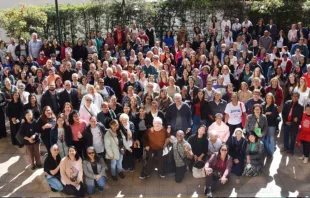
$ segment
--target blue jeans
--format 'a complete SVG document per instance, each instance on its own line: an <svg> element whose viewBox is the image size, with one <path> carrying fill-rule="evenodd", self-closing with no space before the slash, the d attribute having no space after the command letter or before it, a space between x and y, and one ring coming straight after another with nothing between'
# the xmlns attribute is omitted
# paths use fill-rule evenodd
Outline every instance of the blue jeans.
<svg viewBox="0 0 310 198"><path fill-rule="evenodd" d="M103 192L105 183L105 178L103 175L97 182L95 179L95 183L96 182L98 186L98 190L101 192ZM85 185L87 186L87 190L88 194L93 194L95 191L95 185Z"/></svg>
<svg viewBox="0 0 310 198"><path fill-rule="evenodd" d="M206 126L207 122L206 120L202 120L202 122L199 121L201 121L200 118L202 117L195 115L193 115L193 119L192 130L192 134L196 134L198 131L199 126L203 124L204 125Z"/></svg>
<svg viewBox="0 0 310 198"><path fill-rule="evenodd" d="M118 173L122 172L122 166L123 154L122 156L121 152L118 160L111 160L111 165L110 163L111 169L111 174L112 176L116 176L116 169L117 167L117 171Z"/></svg>
<svg viewBox="0 0 310 198"><path fill-rule="evenodd" d="M268 154L273 155L274 151L275 142L274 141L274 137L276 129L275 125L270 127L269 126L267 130L267 134L265 138L266 138L264 142L265 147Z"/></svg>
<svg viewBox="0 0 310 198"><path fill-rule="evenodd" d="M60 179L54 176L47 174L45 175L47 176L45 176L48 183L50 187L58 191L63 191L63 186L61 182L60 183Z"/></svg>

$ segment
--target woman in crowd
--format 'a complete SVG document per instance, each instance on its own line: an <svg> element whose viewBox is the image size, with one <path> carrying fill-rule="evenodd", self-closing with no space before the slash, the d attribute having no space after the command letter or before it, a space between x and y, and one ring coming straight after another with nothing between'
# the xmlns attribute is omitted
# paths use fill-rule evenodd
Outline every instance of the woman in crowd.
<svg viewBox="0 0 310 198"><path fill-rule="evenodd" d="M201 161L206 162L206 161L208 158L208 141L206 133L206 127L205 125L201 125L198 129L198 132L194 134L189 137L188 142L191 146L193 154L194 154L194 163L198 161Z"/></svg>
<svg viewBox="0 0 310 198"><path fill-rule="evenodd" d="M92 195L95 191L95 187L97 186L99 191L103 192L106 179L106 172L105 172L107 167L103 159L103 158L98 156L94 147L88 147L87 150L87 156L85 160L83 162L83 168L85 184L87 188L87 193Z"/></svg>
<svg viewBox="0 0 310 198"><path fill-rule="evenodd" d="M117 102L117 99L115 95L114 95L112 96L111 96L109 104L110 109L113 110L116 115L117 115L123 112L123 108L121 104Z"/></svg>
<svg viewBox="0 0 310 198"><path fill-rule="evenodd" d="M173 99L174 98L174 94L176 93L180 93L180 87L175 85L175 80L174 78L170 76L168 79L169 84L170 85L166 87L166 92L169 97Z"/></svg>
<svg viewBox="0 0 310 198"><path fill-rule="evenodd" d="M123 156L123 169L126 171L134 172L134 162L133 147L134 149L133 142L137 139L134 139L135 135L135 127L133 123L129 119L129 115L122 113L119 118L120 122L120 127L119 127L122 134L124 134L125 138L125 140L124 144L131 148L130 149L126 149L126 151Z"/></svg>
<svg viewBox="0 0 310 198"><path fill-rule="evenodd" d="M222 145L222 141L218 138L217 131L213 130L212 130L208 132L208 158L210 158L213 154L218 152L221 145Z"/></svg>
<svg viewBox="0 0 310 198"><path fill-rule="evenodd" d="M226 108L225 109L225 123L229 126L230 134L231 135L233 134L236 128L242 128L242 116L244 116L246 115L246 111L244 103L240 102L238 102L237 94L235 93L233 93L231 97L231 102L227 104Z"/></svg>
<svg viewBox="0 0 310 198"><path fill-rule="evenodd" d="M250 131L248 135L248 142L246 150L246 160L243 176L257 176L263 172L263 164L264 154L263 156L264 150L264 145L260 140L260 139L257 134L253 131Z"/></svg>
<svg viewBox="0 0 310 198"><path fill-rule="evenodd" d="M230 135L229 127L222 121L223 119L223 115L221 113L217 113L215 116L215 122L212 123L209 127L208 131L214 130L217 131L217 135L220 140L221 140L223 144L226 143Z"/></svg>
<svg viewBox="0 0 310 198"><path fill-rule="evenodd" d="M106 133L104 137L104 143L106 151L106 155L105 157L110 160L111 175L113 180L117 182L118 178L116 175L116 167L119 177L122 179L126 178L125 177L122 171L123 171L122 164L124 152L125 154L126 150L131 151L132 151L130 147L127 145L126 136L128 134L123 134L122 130L119 128L119 124L117 120L112 120L110 123L110 128Z"/></svg>
<svg viewBox="0 0 310 198"><path fill-rule="evenodd" d="M239 101L244 103L250 99L251 97L252 99L252 91L249 90L249 87L247 83L243 82L241 82L241 87L239 91L238 90L238 95Z"/></svg>
<svg viewBox="0 0 310 198"><path fill-rule="evenodd" d="M88 83L87 78L86 76L82 76L81 79L81 83L78 88L79 97L82 99L84 95L86 95L88 92L88 88L89 84Z"/></svg>
<svg viewBox="0 0 310 198"><path fill-rule="evenodd" d="M309 95L310 89L307 84L307 81L305 77L301 77L299 80L299 82L297 86L296 86L294 90L298 92L299 92L300 96L299 97L299 101L298 99L299 104L303 106L303 108L306 104L307 99Z"/></svg>
<svg viewBox="0 0 310 198"><path fill-rule="evenodd" d="M205 169L207 177L206 178L206 182L205 195L208 197L212 197L212 190L211 188L213 181L218 181L218 179L222 185L226 184L228 180L228 178L230 174L233 163L231 162L233 162L232 158L228 155L228 146L224 145L222 145L219 149L219 153L217 154L213 154L206 164L205 165Z"/></svg>
<svg viewBox="0 0 310 198"><path fill-rule="evenodd" d="M18 133L19 137L23 138L24 139L23 144L27 145L26 146L27 152L28 153L31 164L31 170L35 170L36 166L37 168L41 168L42 166L41 162L39 149L40 145L39 135L35 131L35 121L33 117L33 114L31 110L26 110L25 113L25 120L21 125Z"/></svg>
<svg viewBox="0 0 310 198"><path fill-rule="evenodd" d="M15 137L20 127L21 122L20 124L22 117L23 119L23 113L22 108L23 110L23 104L21 101L19 93L16 90L12 95L12 100L9 102L7 107L6 110L7 117L9 118L10 124L11 140L13 145L18 145L20 149L23 145L17 141L16 137Z"/></svg>
<svg viewBox="0 0 310 198"><path fill-rule="evenodd" d="M260 86L265 87L266 82L265 81L265 77L263 76L259 67L258 67L256 68L255 68L253 73L249 79L248 82L249 86L253 85L252 84L253 79L257 77L258 78L260 79Z"/></svg>
<svg viewBox="0 0 310 198"><path fill-rule="evenodd" d="M229 150L229 154L232 158L233 162L232 171L232 173L236 174L237 176L241 176L244 170L244 164L246 155L247 141L244 136L243 130L241 128L237 128L231 138L229 139L228 144Z"/></svg>
<svg viewBox="0 0 310 198"><path fill-rule="evenodd" d="M36 97L35 94L30 94L28 98L28 103L24 105L23 109L23 113L24 112L29 109L30 110L31 110L33 114L33 117L36 121L40 117L42 113L40 105L39 105Z"/></svg>
<svg viewBox="0 0 310 198"><path fill-rule="evenodd" d="M265 149L269 156L273 156L275 145L275 134L278 123L279 124L277 120L279 116L277 106L275 103L275 99L272 93L268 93L266 96L265 101L266 101L263 105L263 112L267 118L268 127L265 141L264 140Z"/></svg>
<svg viewBox="0 0 310 198"><path fill-rule="evenodd" d="M159 110L163 112L164 113L166 113L168 107L172 102L173 104L173 99L169 96L166 89L164 88L163 87L160 91L160 95L155 98L156 99L154 100L158 102L158 106Z"/></svg>
<svg viewBox="0 0 310 198"><path fill-rule="evenodd" d="M44 91L43 90L43 86L40 84L39 83L36 89L35 94L35 95L37 99L38 104L41 105L41 99Z"/></svg>
<svg viewBox="0 0 310 198"><path fill-rule="evenodd" d="M291 94L296 86L297 86L298 82L298 80L293 73L290 73L285 84L284 83L283 91L284 103L289 100L291 99Z"/></svg>
<svg viewBox="0 0 310 198"><path fill-rule="evenodd" d="M274 95L275 99L275 104L277 105L278 111L279 112L283 111L282 110L283 96L283 91L281 87L280 86L278 78L275 77L270 80L270 85L265 88L266 94L270 93L268 92L275 93Z"/></svg>
<svg viewBox="0 0 310 198"><path fill-rule="evenodd" d="M69 122L68 121L70 113L73 111L73 107L71 103L67 102L64 104L63 115L65 119L65 121L69 126Z"/></svg>
<svg viewBox="0 0 310 198"><path fill-rule="evenodd" d="M192 131L193 133L197 133L198 128L201 124L206 125L207 125L208 115L204 112L209 112L209 108L208 103L205 99L205 94L203 90L201 89L200 88L197 95L192 102L191 108L193 117L192 119L193 119Z"/></svg>
<svg viewBox="0 0 310 198"><path fill-rule="evenodd" d="M50 141L51 143L50 136L50 132L53 127L55 127L56 123L56 118L52 110L49 106L47 106L43 108L43 114L42 114L37 122L36 127L36 132L40 133L41 134L41 138L48 152L50 151Z"/></svg>
<svg viewBox="0 0 310 198"><path fill-rule="evenodd" d="M84 192L83 175L82 160L79 155L76 148L74 146L70 146L68 151L68 155L61 160L60 165L60 171L61 181L64 187L63 190L64 193L69 195L73 195L77 197L84 197Z"/></svg>
<svg viewBox="0 0 310 198"><path fill-rule="evenodd" d="M4 93L3 94L0 90L0 138L5 138L7 135L5 123L6 122L5 118L6 120L5 113L5 107L7 104L7 103Z"/></svg>
<svg viewBox="0 0 310 198"><path fill-rule="evenodd" d="M253 78L253 81L252 86L249 87L249 89L253 94L253 91L257 89L261 91L259 92L262 94L260 94L262 98L264 98L266 94L265 88L261 86L261 82L260 84L261 80L257 77Z"/></svg>
<svg viewBox="0 0 310 198"><path fill-rule="evenodd" d="M303 147L303 155L299 157L300 160L304 160L303 161L304 164L308 163L309 156L310 150L310 125L309 127L310 119L310 104L307 104L305 108L305 112L303 114L301 122L301 128L298 135L297 142L301 142Z"/></svg>
<svg viewBox="0 0 310 198"><path fill-rule="evenodd" d="M55 127L52 128L50 134L50 145L52 145L56 144L58 147L60 157L62 158L68 155L68 147L72 146L72 133L71 129L69 125L67 125L64 115L65 114L60 114L57 118L56 122Z"/></svg>
<svg viewBox="0 0 310 198"><path fill-rule="evenodd" d="M263 110L261 105L259 104L254 104L254 105L252 108L252 114L248 115L247 119L246 120L245 129L246 133L249 133L250 131L254 131L260 139L261 138L263 142L264 141L267 134L268 128L268 124L267 120L266 115L263 114Z"/></svg>
<svg viewBox="0 0 310 198"><path fill-rule="evenodd" d="M59 191L63 191L63 186L60 180L60 166L61 158L59 154L59 147L55 144L51 146L50 151L50 152L44 162L44 172L46 173L45 177L50 187L53 192Z"/></svg>
<svg viewBox="0 0 310 198"><path fill-rule="evenodd" d="M248 83L249 81L249 79L252 75L252 71L250 69L250 65L248 64L246 64L244 68L244 71L240 74L239 78L239 82L244 82Z"/></svg>
<svg viewBox="0 0 310 198"><path fill-rule="evenodd" d="M88 94L83 97L83 98L85 101L84 105L80 107L79 114L80 114L80 118L86 121L87 125L88 124L91 117L93 116L97 116L98 112L99 112L99 108L93 103L94 98L93 97L91 94ZM101 103L100 106L101 108Z"/></svg>
<svg viewBox="0 0 310 198"><path fill-rule="evenodd" d="M85 120L81 119L79 113L75 110L73 110L69 116L69 123L72 133L72 144L78 152L81 157L83 153L83 148L84 148L82 140L82 134L84 130L87 125L87 123Z"/></svg>

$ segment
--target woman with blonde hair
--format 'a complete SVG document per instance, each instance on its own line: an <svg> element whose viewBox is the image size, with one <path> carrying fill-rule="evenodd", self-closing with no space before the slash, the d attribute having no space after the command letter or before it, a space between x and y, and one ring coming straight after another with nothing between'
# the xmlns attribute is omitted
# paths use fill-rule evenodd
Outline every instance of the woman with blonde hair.
<svg viewBox="0 0 310 198"><path fill-rule="evenodd" d="M253 72L248 81L249 86L251 86L253 82L253 80L256 76L257 77L259 78L261 82L261 86L264 87L266 83L265 79L266 78L262 75L261 70L258 66L257 68L255 68Z"/></svg>
<svg viewBox="0 0 310 198"><path fill-rule="evenodd" d="M167 87L169 84L168 80L169 76L168 78L168 74L165 70L161 70L160 73L158 80L158 84L160 88Z"/></svg>
<svg viewBox="0 0 310 198"><path fill-rule="evenodd" d="M299 100L298 99L299 104L303 106L304 107L306 105L307 99L310 93L310 88L308 88L307 81L305 77L301 77L299 80L299 81L298 85L294 88L296 92L297 91L300 95Z"/></svg>
<svg viewBox="0 0 310 198"><path fill-rule="evenodd" d="M247 83L245 82L241 82L241 87L239 91L238 90L238 95L239 101L244 103L252 97L252 91L250 91Z"/></svg>

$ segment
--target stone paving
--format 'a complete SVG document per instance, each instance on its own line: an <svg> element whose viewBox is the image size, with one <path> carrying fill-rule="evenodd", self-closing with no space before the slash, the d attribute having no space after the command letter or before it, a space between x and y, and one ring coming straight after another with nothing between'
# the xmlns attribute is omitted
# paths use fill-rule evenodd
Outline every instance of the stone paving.
<svg viewBox="0 0 310 198"><path fill-rule="evenodd" d="M229 182L226 186L215 189L214 196L219 197L285 197L310 196L310 164L304 164L298 158L301 151L296 151L295 155L291 156L284 153L283 156L279 151L279 144L272 160L266 158L265 163L264 173L258 177L250 178L241 177L239 181L237 176L231 176ZM28 162L28 157L24 148L19 148L11 145L9 138L0 140L0 197L69 197L65 194L51 191L44 177L43 169L39 169L32 171ZM175 183L173 176L168 176L163 179L159 178L157 174L153 173L151 177L145 180L139 180L139 174L142 166L141 162L136 165L136 171L133 173L126 172L124 180L115 181L108 179L103 193L96 192L92 197L203 197L203 191L205 182L204 179L194 179L188 172L184 180L179 184ZM278 136L275 141L280 141ZM42 163L45 158L42 155Z"/></svg>

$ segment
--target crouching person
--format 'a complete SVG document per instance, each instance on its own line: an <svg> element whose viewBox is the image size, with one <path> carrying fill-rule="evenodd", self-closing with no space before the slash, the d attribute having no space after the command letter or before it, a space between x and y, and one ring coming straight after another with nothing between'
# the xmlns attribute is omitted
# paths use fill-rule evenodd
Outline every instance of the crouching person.
<svg viewBox="0 0 310 198"><path fill-rule="evenodd" d="M44 170L46 174L45 176L47 181L53 192L61 191L63 190L63 186L60 180L60 164L61 158L59 154L59 148L57 144L55 144L50 148L50 152L44 162Z"/></svg>
<svg viewBox="0 0 310 198"><path fill-rule="evenodd" d="M206 184L205 193L206 197L212 197L212 192L211 188L214 181L221 182L219 183L223 184L227 183L228 179L228 177L230 174L232 166L232 159L228 154L228 148L226 145L222 145L219 150L219 151L218 155L217 153L213 154L206 164L205 167L207 177L206 178Z"/></svg>
<svg viewBox="0 0 310 198"><path fill-rule="evenodd" d="M107 166L106 165L102 157L99 157L96 152L94 147L88 147L87 150L87 157L83 162L83 168L85 183L87 187L87 190L88 194L93 194L95 191L95 181L96 183L99 191L103 193L105 183L105 179L106 175L105 171Z"/></svg>
<svg viewBox="0 0 310 198"><path fill-rule="evenodd" d="M191 159L193 158L193 155L190 144L185 140L184 139L184 133L182 130L178 130L176 134L176 138L171 138L171 141L173 145L173 152L174 158L176 165L175 180L178 184L179 183L183 180L185 173L186 172Z"/></svg>

